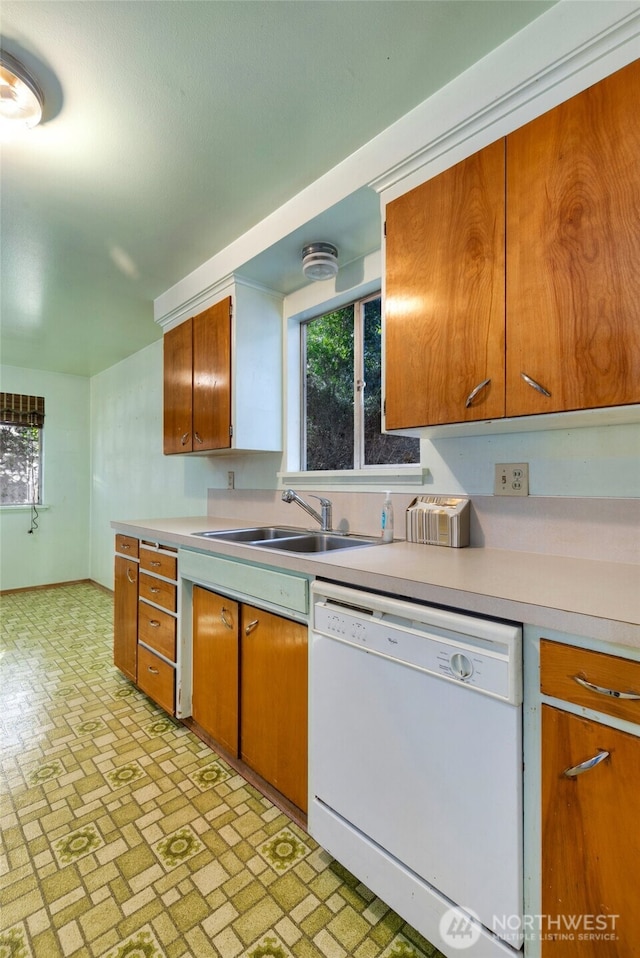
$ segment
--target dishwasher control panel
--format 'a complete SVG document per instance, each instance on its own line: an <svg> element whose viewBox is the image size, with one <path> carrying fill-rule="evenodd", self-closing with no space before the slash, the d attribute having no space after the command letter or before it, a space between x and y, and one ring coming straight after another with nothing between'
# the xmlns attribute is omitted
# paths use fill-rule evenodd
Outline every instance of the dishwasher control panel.
<svg viewBox="0 0 640 958"><path fill-rule="evenodd" d="M367 594L357 593L357 602L350 606L346 602L324 595L316 595L313 613L313 632L357 647L372 654L386 657L394 661L514 704L520 704L522 700L521 657L521 628L516 625L480 620L457 613L434 609L433 622L429 622L429 607L401 603L406 607L398 610L399 600L389 600L393 604L387 613L382 608L369 610L363 604ZM399 610L408 615L398 615Z"/></svg>

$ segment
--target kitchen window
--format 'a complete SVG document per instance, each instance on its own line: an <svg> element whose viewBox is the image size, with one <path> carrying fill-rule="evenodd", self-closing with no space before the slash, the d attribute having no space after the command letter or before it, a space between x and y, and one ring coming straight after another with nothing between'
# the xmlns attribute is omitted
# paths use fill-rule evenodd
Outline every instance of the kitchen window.
<svg viewBox="0 0 640 958"><path fill-rule="evenodd" d="M0 393L0 504L11 506L29 505L33 507L41 502L42 446L44 419L44 398L10 393Z"/></svg>
<svg viewBox="0 0 640 958"><path fill-rule="evenodd" d="M304 471L358 470L376 466L420 463L419 439L382 434L381 428L382 377L381 372L381 296L375 294L301 323L301 343L302 369L301 464Z"/></svg>

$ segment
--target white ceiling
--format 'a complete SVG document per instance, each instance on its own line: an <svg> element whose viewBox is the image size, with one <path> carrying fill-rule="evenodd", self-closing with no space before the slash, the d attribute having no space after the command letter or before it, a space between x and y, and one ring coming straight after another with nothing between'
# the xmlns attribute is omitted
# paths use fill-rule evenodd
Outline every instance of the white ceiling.
<svg viewBox="0 0 640 958"><path fill-rule="evenodd" d="M1 239L1 320L3 364L91 376L157 339L162 331L153 321L153 299L226 246L552 5L540 0L166 0L2 0L0 25L3 48L32 70L45 94L45 122L26 136L2 143ZM378 197L366 187L317 219L324 236L297 231L256 258L242 272L286 293L303 284L299 266L300 242L327 239L337 243L346 261L379 245Z"/></svg>

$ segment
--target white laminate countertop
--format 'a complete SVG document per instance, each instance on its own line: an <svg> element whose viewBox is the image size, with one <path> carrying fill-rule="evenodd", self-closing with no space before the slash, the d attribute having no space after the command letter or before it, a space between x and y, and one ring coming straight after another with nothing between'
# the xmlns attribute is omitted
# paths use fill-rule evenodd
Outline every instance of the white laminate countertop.
<svg viewBox="0 0 640 958"><path fill-rule="evenodd" d="M300 573L468 611L508 619L545 629L592 638L640 655L640 565L607 562L534 553L472 547L457 549L397 541L391 544L312 555L301 555L193 536L193 532L247 527L247 520L200 517L112 521L114 531L140 538Z"/></svg>

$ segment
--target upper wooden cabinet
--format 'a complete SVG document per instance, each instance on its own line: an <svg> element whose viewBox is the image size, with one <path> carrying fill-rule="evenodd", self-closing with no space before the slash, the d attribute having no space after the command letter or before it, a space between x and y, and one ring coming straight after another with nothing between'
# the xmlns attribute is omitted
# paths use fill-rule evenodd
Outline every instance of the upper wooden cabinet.
<svg viewBox="0 0 640 958"><path fill-rule="evenodd" d="M203 452L230 447L231 440L231 298L229 297L167 332L164 338L164 453L169 454L196 451Z"/></svg>
<svg viewBox="0 0 640 958"><path fill-rule="evenodd" d="M280 299L274 294L235 280L227 286L229 294L211 306L167 330L164 337L164 454L231 452L243 450L260 451L280 451L282 443L282 314Z"/></svg>
<svg viewBox="0 0 640 958"><path fill-rule="evenodd" d="M504 142L500 140L391 203L386 209L386 283L385 310L386 426L391 429L504 416Z"/></svg>
<svg viewBox="0 0 640 958"><path fill-rule="evenodd" d="M385 370L386 428L405 428L640 403L640 145L640 128L635 117L640 91L640 62L635 62L386 206Z"/></svg>
<svg viewBox="0 0 640 958"><path fill-rule="evenodd" d="M637 116L640 99L640 61L635 62L507 136L507 416L629 404L640 401L640 124ZM529 386L522 376L523 371L551 394L547 395Z"/></svg>

